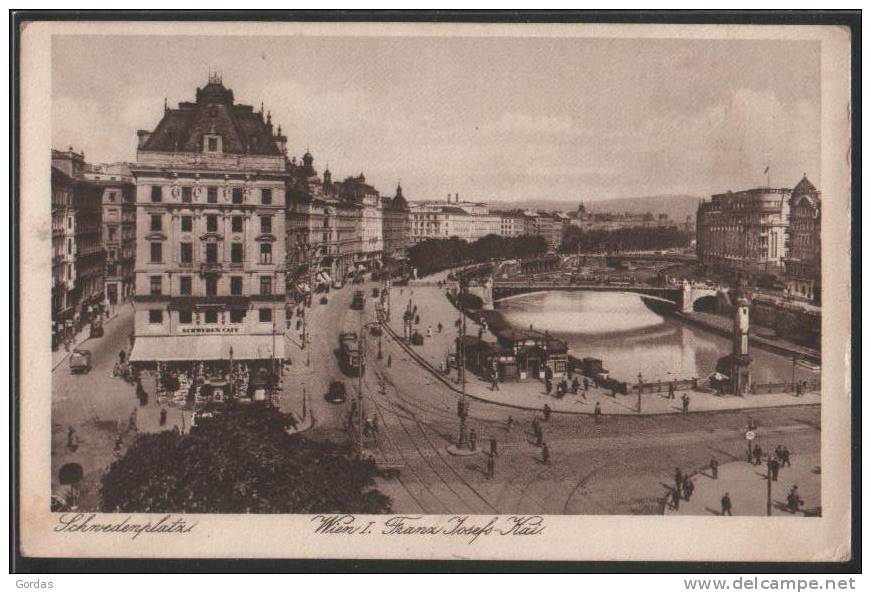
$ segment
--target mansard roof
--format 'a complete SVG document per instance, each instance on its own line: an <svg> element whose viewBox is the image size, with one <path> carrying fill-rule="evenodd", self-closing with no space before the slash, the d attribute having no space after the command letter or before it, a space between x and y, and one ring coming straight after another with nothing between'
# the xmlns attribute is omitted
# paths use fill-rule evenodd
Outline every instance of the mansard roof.
<svg viewBox="0 0 871 593"><path fill-rule="evenodd" d="M198 152L202 150L203 136L207 134L216 134L222 136L222 148L224 153L280 156L269 116L264 121L262 112L256 113L251 105L235 104L232 90L225 88L219 80L212 79L207 86L196 90L196 102L180 102L177 109L166 109L163 117L153 132L140 149L144 151L181 152Z"/></svg>

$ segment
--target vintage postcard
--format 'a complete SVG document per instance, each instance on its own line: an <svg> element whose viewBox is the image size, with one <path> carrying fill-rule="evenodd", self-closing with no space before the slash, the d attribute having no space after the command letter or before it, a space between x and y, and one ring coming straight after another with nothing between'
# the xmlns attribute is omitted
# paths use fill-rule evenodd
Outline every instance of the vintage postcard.
<svg viewBox="0 0 871 593"><path fill-rule="evenodd" d="M33 22L21 31L21 228L20 537L24 556L588 560L842 561L850 559L851 293L850 31L829 26L371 23Z"/></svg>

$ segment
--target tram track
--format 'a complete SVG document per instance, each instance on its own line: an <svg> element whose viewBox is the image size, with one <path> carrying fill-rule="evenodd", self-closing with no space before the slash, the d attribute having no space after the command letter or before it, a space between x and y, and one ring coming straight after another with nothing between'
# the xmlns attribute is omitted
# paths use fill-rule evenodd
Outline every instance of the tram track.
<svg viewBox="0 0 871 593"><path fill-rule="evenodd" d="M412 414L413 420L403 420L402 416L394 414L398 424L407 437L409 442L432 473L466 508L473 510L480 509L482 502L488 512L498 513L496 507L461 474L451 465L427 433L425 425L416 415ZM386 398L387 384L391 387L394 392L399 392L398 388L382 373L375 371L379 385L378 398L372 397L373 401L377 399L381 401L379 405L385 405L382 397ZM444 467L458 482L449 481L444 474ZM370 389L370 394L375 393ZM437 459L439 463L433 463Z"/></svg>

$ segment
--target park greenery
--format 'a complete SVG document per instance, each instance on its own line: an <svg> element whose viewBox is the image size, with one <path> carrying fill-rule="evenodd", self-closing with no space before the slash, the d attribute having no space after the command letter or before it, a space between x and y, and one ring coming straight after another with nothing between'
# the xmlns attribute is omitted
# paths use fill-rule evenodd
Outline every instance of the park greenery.
<svg viewBox="0 0 871 593"><path fill-rule="evenodd" d="M540 236L525 235L516 237L504 237L497 235L488 235L470 243L456 237L445 239L431 239L415 244L408 249L408 257L410 265L417 269L418 276L425 276L449 268L497 259L528 258L543 254L547 251L547 244L544 238Z"/></svg>
<svg viewBox="0 0 871 593"><path fill-rule="evenodd" d="M579 251L584 253L597 252L642 251L684 248L690 245L691 238L690 234L676 227L649 227L640 226L631 228L583 230L577 227L569 227L564 231L561 249L562 252L574 253Z"/></svg>
<svg viewBox="0 0 871 593"><path fill-rule="evenodd" d="M377 470L373 461L355 459L347 446L312 440L300 435L288 435L289 417L264 402L244 404L229 402L214 410L209 418L201 417L188 434L171 431L140 435L123 457L114 462L101 481L101 507L104 512L277 513L384 513L390 511L390 499L374 488Z"/></svg>

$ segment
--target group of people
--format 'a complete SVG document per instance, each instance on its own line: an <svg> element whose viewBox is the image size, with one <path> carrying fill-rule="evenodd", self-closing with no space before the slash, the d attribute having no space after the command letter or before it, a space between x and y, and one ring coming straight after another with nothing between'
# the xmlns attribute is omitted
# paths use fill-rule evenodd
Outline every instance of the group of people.
<svg viewBox="0 0 871 593"><path fill-rule="evenodd" d="M674 477L675 485L669 492L669 496L671 500L672 506L675 510L679 510L681 500L690 501L694 491L695 485L689 473L683 473L680 468L675 468L675 473Z"/></svg>

